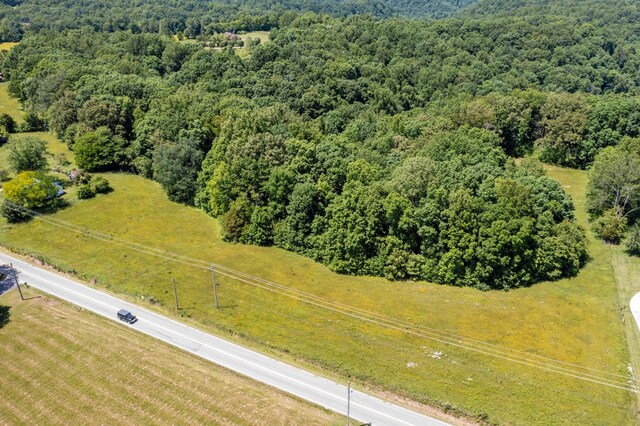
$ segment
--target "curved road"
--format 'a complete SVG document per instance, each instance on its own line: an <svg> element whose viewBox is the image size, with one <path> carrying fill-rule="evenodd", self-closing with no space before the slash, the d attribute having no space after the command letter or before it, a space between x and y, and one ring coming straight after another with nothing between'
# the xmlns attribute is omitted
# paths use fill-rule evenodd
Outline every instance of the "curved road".
<svg viewBox="0 0 640 426"><path fill-rule="evenodd" d="M347 387L214 336L206 333L83 285L0 252L0 264L12 262L18 272L19 280L50 294L156 338L239 373L341 414L347 415ZM351 417L360 421L374 425L401 426L405 425L442 426L446 423L387 402L364 393L352 390L351 399ZM122 308L129 310L140 319L134 324L129 326L116 320L116 312Z"/></svg>

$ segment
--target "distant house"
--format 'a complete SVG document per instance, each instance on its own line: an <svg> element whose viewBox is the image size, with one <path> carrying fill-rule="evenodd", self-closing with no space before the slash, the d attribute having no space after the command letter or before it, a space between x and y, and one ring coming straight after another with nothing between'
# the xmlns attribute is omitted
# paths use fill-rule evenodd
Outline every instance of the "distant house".
<svg viewBox="0 0 640 426"><path fill-rule="evenodd" d="M236 41L238 38L237 34L236 34L232 32L225 32L224 35L227 39Z"/></svg>
<svg viewBox="0 0 640 426"><path fill-rule="evenodd" d="M81 173L81 171L76 169L75 169L68 173L68 176L69 180L73 182Z"/></svg>

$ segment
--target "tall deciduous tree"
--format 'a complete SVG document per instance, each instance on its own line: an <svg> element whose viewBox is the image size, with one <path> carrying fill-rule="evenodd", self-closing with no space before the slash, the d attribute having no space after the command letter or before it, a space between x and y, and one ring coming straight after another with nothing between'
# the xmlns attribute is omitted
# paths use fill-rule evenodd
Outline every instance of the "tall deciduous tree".
<svg viewBox="0 0 640 426"><path fill-rule="evenodd" d="M589 180L587 190L587 206L592 216L599 216L609 209L613 209L618 218L632 218L636 216L640 208L640 139L626 139L619 147L607 147L597 156L589 175Z"/></svg>
<svg viewBox="0 0 640 426"><path fill-rule="evenodd" d="M12 137L9 146L9 151L8 162L12 169L16 172L44 170L47 166L47 143L43 140L39 138L31 136Z"/></svg>
<svg viewBox="0 0 640 426"><path fill-rule="evenodd" d="M176 143L164 143L159 145L155 150L153 159L154 179L158 181L163 187L171 200L182 203L189 204L193 204L197 189L197 174L200 169L204 154L199 148L199 141L191 138L182 138Z"/></svg>
<svg viewBox="0 0 640 426"><path fill-rule="evenodd" d="M74 146L76 164L81 168L91 171L97 171L114 169L127 165L126 141L122 137L115 135L106 127L100 127L95 131L86 133L77 139Z"/></svg>

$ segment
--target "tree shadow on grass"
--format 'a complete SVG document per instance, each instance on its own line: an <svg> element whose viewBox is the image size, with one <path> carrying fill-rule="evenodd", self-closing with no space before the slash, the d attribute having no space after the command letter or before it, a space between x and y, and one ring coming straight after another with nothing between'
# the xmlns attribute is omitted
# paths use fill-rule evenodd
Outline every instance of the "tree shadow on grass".
<svg viewBox="0 0 640 426"><path fill-rule="evenodd" d="M10 322L10 306L0 305L0 329L2 328Z"/></svg>

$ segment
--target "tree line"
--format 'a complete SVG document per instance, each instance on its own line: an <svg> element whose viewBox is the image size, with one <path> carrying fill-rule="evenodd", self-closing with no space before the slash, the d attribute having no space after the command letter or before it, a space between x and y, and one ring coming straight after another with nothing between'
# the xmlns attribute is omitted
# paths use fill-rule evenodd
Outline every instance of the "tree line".
<svg viewBox="0 0 640 426"><path fill-rule="evenodd" d="M125 32L98 32L90 28L32 34L2 58L2 72L10 79L9 90L27 108L30 130L51 129L74 150L77 164L89 171L124 169L159 181L172 200L198 206L222 221L226 240L253 244L274 245L309 256L343 273L383 275L395 279L418 279L483 288L509 288L574 274L587 257L583 233L574 222L572 202L556 182L546 177L539 163L530 159L517 166L508 156L533 155L549 163L587 168L603 153L626 145L638 135L639 116L636 39L624 26L608 31L584 22L572 26L560 19L542 22L532 18L460 19L426 22L398 19L378 20L364 16L340 18L305 13L271 32L270 42L250 47L248 58L242 59L231 49L211 50L195 44L178 43L160 34Z"/></svg>

